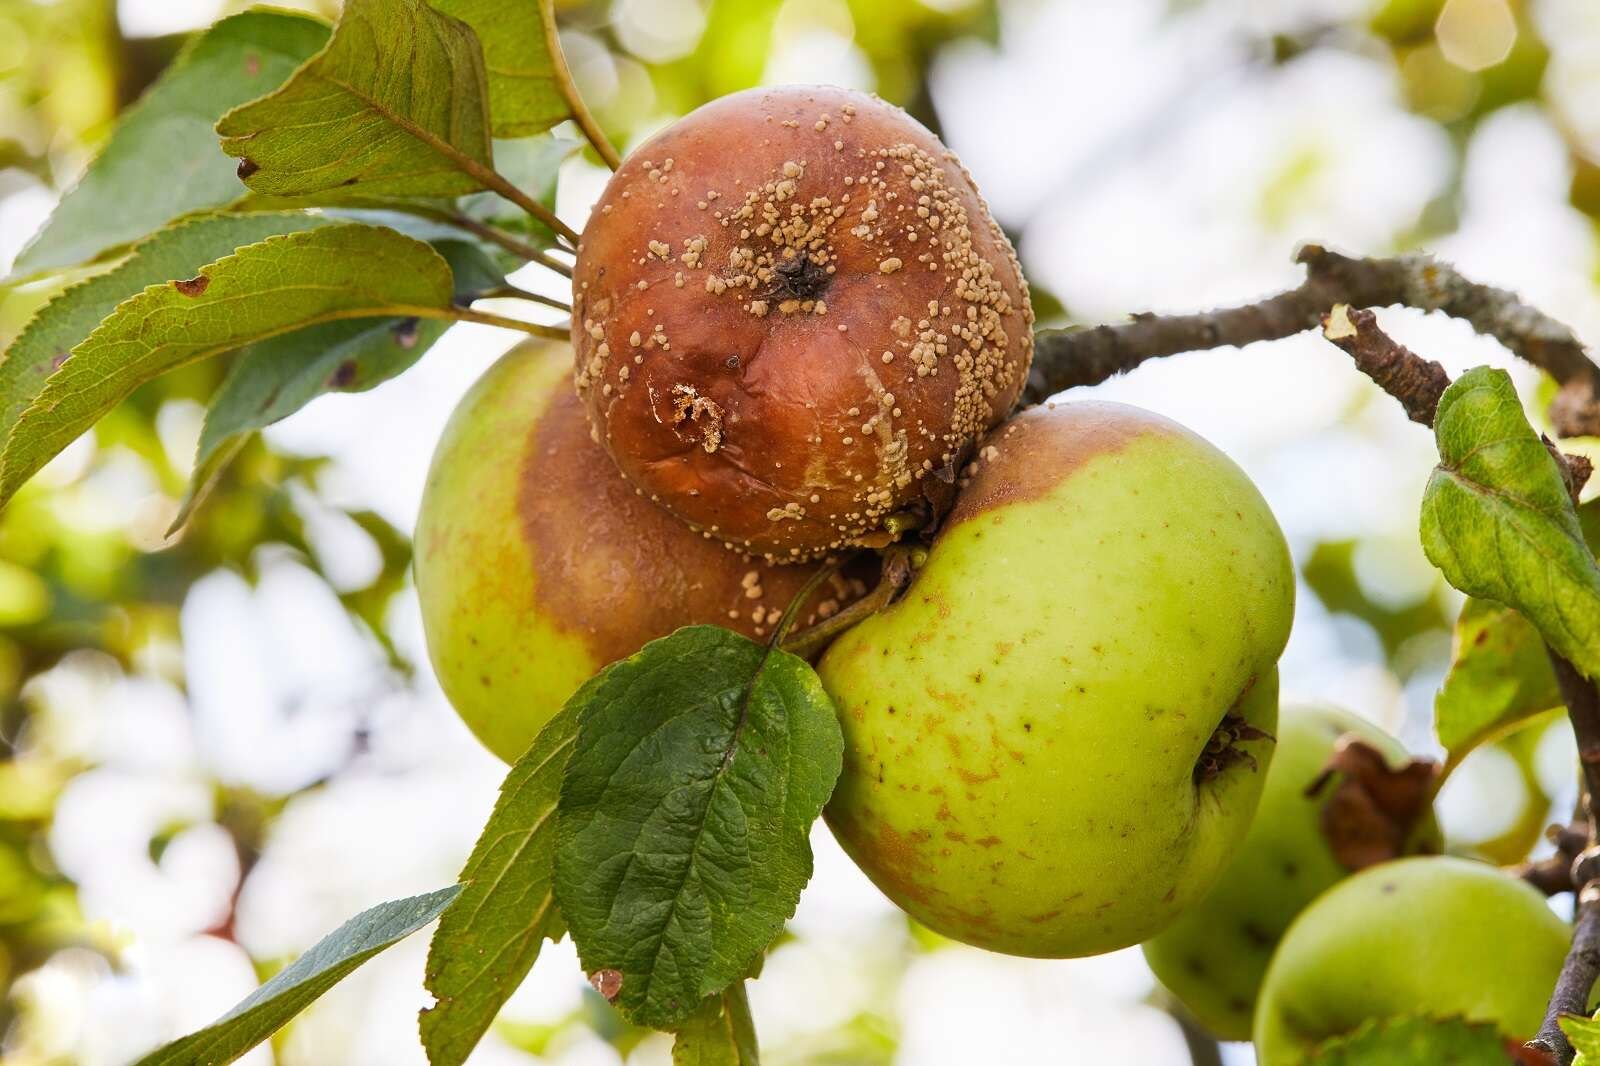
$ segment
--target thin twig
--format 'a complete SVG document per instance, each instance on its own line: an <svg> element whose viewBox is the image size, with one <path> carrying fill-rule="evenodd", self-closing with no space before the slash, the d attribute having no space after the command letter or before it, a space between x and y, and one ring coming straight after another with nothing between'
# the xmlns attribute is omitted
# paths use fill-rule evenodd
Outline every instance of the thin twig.
<svg viewBox="0 0 1600 1066"><path fill-rule="evenodd" d="M1567 1015L1587 1017L1590 997L1600 971L1600 883L1589 883L1580 893L1576 914L1572 946L1563 966L1541 1027L1528 1046L1555 1056L1558 1066L1570 1066L1576 1054L1559 1024L1560 1018Z"/></svg>
<svg viewBox="0 0 1600 1066"><path fill-rule="evenodd" d="M417 312L420 317L440 318L489 325L509 329L552 340L570 340L570 326L551 326L464 308L454 307L447 310L423 309Z"/></svg>
<svg viewBox="0 0 1600 1066"><path fill-rule="evenodd" d="M786 607L767 642L769 649L775 647L788 650L787 639L804 606L825 582L832 579L840 570L846 560L841 558L829 561L808 578Z"/></svg>
<svg viewBox="0 0 1600 1066"><path fill-rule="evenodd" d="M1219 1041L1212 1036L1182 1008L1169 1009L1169 1015L1178 1026L1182 1035L1192 1066L1225 1066Z"/></svg>
<svg viewBox="0 0 1600 1066"><path fill-rule="evenodd" d="M1401 403L1411 420L1431 427L1438 403L1450 381L1447 373L1440 364L1417 355L1388 337L1377 325L1374 312L1352 308L1338 303L1323 319L1323 335L1330 341L1350 355L1360 370Z"/></svg>
<svg viewBox="0 0 1600 1066"><path fill-rule="evenodd" d="M1423 255L1357 259L1308 243L1295 257L1307 270L1306 280L1298 287L1246 305L1193 314L1166 316L1142 314L1123 324L1085 329L1041 330L1036 335L1035 357L1022 402L1037 403L1067 388L1098 383L1151 359L1183 352L1284 338L1318 326L1324 314L1341 302L1359 308L1402 305L1464 319L1482 334L1493 336L1518 356L1550 373L1563 386L1550 412L1556 432L1563 437L1600 433L1600 370L1569 328L1528 305L1509 291L1468 281L1454 268Z"/></svg>
<svg viewBox="0 0 1600 1066"><path fill-rule="evenodd" d="M552 61L554 76L575 122L601 158L613 172L620 168L621 158L588 109L573 79L560 43L553 0L537 0L546 39L546 46ZM578 239L573 235L573 244Z"/></svg>
<svg viewBox="0 0 1600 1066"><path fill-rule="evenodd" d="M1547 896L1553 896L1574 890L1571 876L1572 856L1558 852L1543 859L1524 863L1508 870L1511 874L1528 883Z"/></svg>
<svg viewBox="0 0 1600 1066"><path fill-rule="evenodd" d="M505 298L515 298L543 305L571 314L571 307L563 301L526 290L507 282L477 294L476 299Z"/></svg>
<svg viewBox="0 0 1600 1066"><path fill-rule="evenodd" d="M549 256L542 250L494 227L459 212L447 212L442 215L444 221L493 243L528 261L535 262L570 279L572 275L571 267Z"/></svg>
<svg viewBox="0 0 1600 1066"><path fill-rule="evenodd" d="M578 235L548 208L524 192L508 179L491 168L464 156L459 165L463 170L480 182L482 186L496 193L574 244L578 241Z"/></svg>

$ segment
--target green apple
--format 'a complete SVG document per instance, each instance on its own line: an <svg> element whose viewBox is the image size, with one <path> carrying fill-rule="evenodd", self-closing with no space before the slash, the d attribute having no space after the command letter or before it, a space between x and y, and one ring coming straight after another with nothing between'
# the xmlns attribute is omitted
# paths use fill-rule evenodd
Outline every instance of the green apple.
<svg viewBox="0 0 1600 1066"><path fill-rule="evenodd" d="M1249 1040L1258 989L1278 942L1295 917L1321 893L1352 873L1335 855L1320 826L1323 809L1335 792L1336 778L1310 796L1306 790L1318 780L1340 737L1352 733L1377 749L1395 767L1408 757L1401 743L1361 717L1335 707L1290 705L1282 707L1277 730L1277 745L1257 814L1239 852L1214 889L1161 933L1144 944L1145 956L1158 978L1213 1035L1226 1040ZM1429 814L1407 842L1411 851L1436 852L1441 844L1436 824Z"/></svg>
<svg viewBox="0 0 1600 1066"><path fill-rule="evenodd" d="M1412 1015L1454 1017L1496 1025L1509 1039L1526 1040L1537 1031L1570 943L1570 930L1536 889L1490 865L1446 857L1414 857L1381 864L1351 876L1321 896L1297 918L1283 938L1261 986L1254 1023L1254 1039L1261 1066L1294 1066L1308 1061L1313 1048L1372 1019Z"/></svg>
<svg viewBox="0 0 1600 1066"><path fill-rule="evenodd" d="M442 689L464 721L489 749L508 762L515 760L572 693L602 667L685 625L714 622L761 639L817 567L809 565L772 567L695 533L631 489L593 437L573 384L569 345L534 342L516 347L490 368L462 399L440 438L427 479L414 541L415 574L429 654ZM808 602L799 624L832 611L862 588L837 576Z"/></svg>
<svg viewBox="0 0 1600 1066"><path fill-rule="evenodd" d="M1208 442L1165 418L1121 404L1080 402L1026 411L989 436L921 571L901 600L836 640L818 669L840 712L846 745L844 772L825 814L841 845L888 897L937 933L994 950L1041 957L1082 956L1135 944L1158 932L1208 891L1242 842L1262 789L1277 712L1277 665L1292 619L1294 576L1284 539L1265 501L1242 471Z"/></svg>

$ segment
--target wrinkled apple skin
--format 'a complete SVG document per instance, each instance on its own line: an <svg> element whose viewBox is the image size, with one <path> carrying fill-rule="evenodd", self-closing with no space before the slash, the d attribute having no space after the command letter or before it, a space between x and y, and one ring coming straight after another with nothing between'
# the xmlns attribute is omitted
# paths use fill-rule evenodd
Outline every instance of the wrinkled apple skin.
<svg viewBox="0 0 1600 1066"><path fill-rule="evenodd" d="M1197 779L1196 762L1229 713L1270 734L1277 715L1277 662L1290 630L1295 579L1285 541L1264 500L1241 470L1207 442L1168 419L1124 405L1084 402L1026 411L992 434L919 575L899 602L836 640L819 667L839 711L847 745L843 774L825 815L845 850L893 901L938 933L991 950L1040 957L1083 956L1125 947L1151 937L1210 889L1243 840L1262 788L1273 742L1256 738L1238 746L1245 755L1208 780Z"/></svg>
<svg viewBox="0 0 1600 1066"><path fill-rule="evenodd" d="M854 545L883 543L885 517L922 499L921 478L959 459L974 439L1006 417L1025 383L1031 359L1033 312L1017 257L957 157L899 107L867 94L830 86L789 86L753 88L711 101L642 142L612 176L585 227L574 266L572 331L579 385L602 442L626 477L655 502L732 545L782 561L806 559Z"/></svg>
<svg viewBox="0 0 1600 1066"><path fill-rule="evenodd" d="M1354 734L1377 748L1394 767L1408 758L1404 746L1377 726L1346 710L1318 705L1286 705L1279 714L1276 749L1258 810L1239 853L1211 893L1142 947L1156 976L1213 1035L1224 1040L1249 1040L1258 990L1277 944L1295 917L1319 895L1353 873L1336 859L1320 827L1321 814L1338 781L1335 777L1311 797L1305 791L1319 777L1341 735ZM1430 815L1412 839L1414 850L1434 853L1440 846L1438 829Z"/></svg>
<svg viewBox="0 0 1600 1066"><path fill-rule="evenodd" d="M462 399L441 436L426 482L415 538L415 574L430 659L446 696L475 735L502 760L514 761L573 692L602 667L685 625L714 622L761 640L817 566L775 567L736 553L686 527L628 486L597 442L572 384L570 346L533 341L513 349L492 366ZM799 629L862 590L836 574L809 602L797 621Z"/></svg>
<svg viewBox="0 0 1600 1066"><path fill-rule="evenodd" d="M1536 889L1492 866L1451 857L1415 857L1384 863L1353 875L1321 896L1297 918L1284 937L1262 984L1253 1029L1260 1066L1296 1066L1309 1060L1314 1047L1373 1018L1413 1015L1451 1017L1496 1024L1509 1039L1524 1040L1536 1033L1568 948L1571 932Z"/></svg>

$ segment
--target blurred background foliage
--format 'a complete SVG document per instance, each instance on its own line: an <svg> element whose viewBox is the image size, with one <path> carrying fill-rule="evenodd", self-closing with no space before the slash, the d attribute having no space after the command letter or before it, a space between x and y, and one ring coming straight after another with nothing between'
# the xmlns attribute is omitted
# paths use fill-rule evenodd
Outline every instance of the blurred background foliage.
<svg viewBox="0 0 1600 1066"><path fill-rule="evenodd" d="M420 409L392 384L365 398L330 398L249 446L180 537L165 538L192 466L203 406L228 367L215 359L151 383L58 459L0 515L0 1057L16 1066L121 1062L214 1014L347 912L452 877L491 800L499 772L443 712L414 631L407 532L416 476L366 500L350 484L385 472L349 438ZM869 87L951 136L1024 253L1042 318L1055 324L1243 298L1295 279L1287 263L1294 240L1340 235L1370 253L1434 245L1523 285L1592 337L1600 323L1594 224L1600 217L1600 20L1591 4L1508 0L1175 0L1121 5L1069 0L600 0L559 3L565 47L584 92L615 142L625 146L705 100L758 83L823 80ZM1394 411L1359 385L1341 386L1316 425L1285 428L1269 418L1297 379L1266 366L1305 358L1323 375L1308 341L1261 357L1222 353L1142 371L1115 395L1156 406L1219 374L1230 397L1205 425L1252 471L1285 521L1303 574L1300 628L1285 667L1286 689L1345 700L1428 751L1430 703L1447 663L1458 600L1420 560L1413 511L1427 450L1406 437L1399 487L1377 484L1399 429ZM818 1064L964 1061L917 1003L957 1002L990 1042L1020 1015L1075 1062L1107 1024L1062 1006L1085 987L1082 972L1017 970L906 927L830 853L819 851L820 917L795 935L811 954L778 952L757 992L775 984L794 1004L766 1040L770 1062ZM0 0L0 273L130 105L198 25L248 5L197 0ZM1454 846L1508 864L1526 856L1555 809L1571 803L1569 741L1544 718L1474 757L1445 813ZM570 972L554 974L513 1008L476 1062L661 1062L662 1043L626 1026ZM420 1062L408 1022L417 998L413 956L337 995L249 1062ZM1222 107L1244 179L1175 170L1220 78L1245 104ZM1528 181L1490 189L1502 215L1532 219L1533 244L1501 256L1503 230L1473 221L1473 152L1492 136L1500 162ZM1135 955L1095 978L1136 1012L1152 1062L1184 1062L1182 1036L1140 1002L1153 994ZM82 273L0 287L0 348L52 294ZM561 207L575 221L604 176L576 159L563 176ZM1296 110L1313 85L1381 99L1351 115L1318 98L1303 106L1332 117L1309 129ZM1505 355L1437 323L1419 347L1445 342L1464 364ZM847 913L866 912L874 933L828 941L831 898ZM470 329L455 350L441 343L425 367L472 346L479 367L506 339ZM449 404L433 397L421 429L391 426L425 452ZM1128 53L1136 85L1071 77ZM281 642L283 659L252 673L248 641ZM1406 131L1393 157L1351 125ZM1241 246L1251 270L1195 279ZM1369 224L1348 203L1367 195L1391 208ZM286 5L336 15L330 1ZM1272 105L1289 125L1249 114ZM1096 217L1062 217L1070 202Z"/></svg>

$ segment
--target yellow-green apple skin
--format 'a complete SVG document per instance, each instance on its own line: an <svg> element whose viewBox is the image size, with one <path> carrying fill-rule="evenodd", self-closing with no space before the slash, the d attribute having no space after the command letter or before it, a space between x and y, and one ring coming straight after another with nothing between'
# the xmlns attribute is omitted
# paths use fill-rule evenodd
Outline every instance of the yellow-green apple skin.
<svg viewBox="0 0 1600 1066"><path fill-rule="evenodd" d="M924 565L901 600L837 639L819 665L820 674L839 711L846 744L844 770L825 816L844 849L893 901L937 933L991 950L1038 957L1084 956L1136 944L1157 932L1209 891L1245 836L1274 746L1269 736L1242 740L1214 776L1198 771L1207 746L1226 717L1271 735L1277 716L1277 661L1292 625L1294 577L1285 541L1265 501L1240 468L1202 438L1161 416L1119 404L1080 402L1028 410L989 436Z"/></svg>
<svg viewBox="0 0 1600 1066"><path fill-rule="evenodd" d="M414 567L428 652L443 691L466 724L493 753L513 762L573 692L604 666L685 625L714 622L760 640L817 569L815 565L774 566L743 556L693 531L634 491L595 441L573 385L569 345L533 342L516 347L492 366L461 400L442 433L427 478L414 540ZM811 598L799 619L802 626L862 590L837 575Z"/></svg>
<svg viewBox="0 0 1600 1066"><path fill-rule="evenodd" d="M1349 711L1329 706L1288 704L1279 711L1276 748L1257 812L1239 852L1210 893L1142 947L1156 976L1213 1035L1224 1040L1249 1040L1258 990L1276 946L1295 917L1321 893L1353 873L1336 858L1319 824L1323 810L1340 780L1337 774L1312 796L1306 790L1320 777L1340 737L1350 733L1370 744L1396 769L1409 757L1400 742L1375 725ZM1437 853L1442 843L1431 812L1421 823L1408 845L1413 852Z"/></svg>
<svg viewBox="0 0 1600 1066"><path fill-rule="evenodd" d="M1351 876L1321 896L1296 919L1282 940L1260 990L1253 1034L1260 1066L1298 1066L1309 1061L1315 1047L1372 1019L1422 1015L1495 1024L1508 1039L1524 1041L1536 1033L1570 944L1570 930L1536 889L1488 864L1448 857L1413 857L1380 864Z"/></svg>

